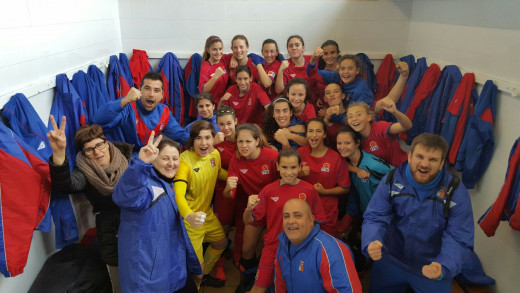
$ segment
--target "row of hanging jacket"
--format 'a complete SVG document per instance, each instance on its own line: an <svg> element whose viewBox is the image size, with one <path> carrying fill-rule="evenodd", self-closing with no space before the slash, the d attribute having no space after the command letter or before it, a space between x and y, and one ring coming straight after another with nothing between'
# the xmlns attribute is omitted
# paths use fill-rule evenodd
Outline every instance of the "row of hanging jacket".
<svg viewBox="0 0 520 293"><path fill-rule="evenodd" d="M441 72L439 65L434 63L427 67L426 58L419 58L416 63L413 55L408 55L399 59L409 64L410 74L400 99L396 106L403 113L412 121L413 125L409 131L401 134L400 138L408 144L418 135L425 132L439 134L445 138L450 148L447 159L449 164L462 173L462 180L467 188L474 188L476 182L481 178L490 162L494 147L493 123L496 117L496 102L497 88L492 81L486 81L479 98L475 89L475 74L466 72L463 77L457 66L453 65L445 66ZM376 99L380 99L386 96L398 78L396 69L392 55L388 54L384 59L376 74L378 86L375 92ZM391 122L394 118L389 115L383 115L383 119Z"/></svg>

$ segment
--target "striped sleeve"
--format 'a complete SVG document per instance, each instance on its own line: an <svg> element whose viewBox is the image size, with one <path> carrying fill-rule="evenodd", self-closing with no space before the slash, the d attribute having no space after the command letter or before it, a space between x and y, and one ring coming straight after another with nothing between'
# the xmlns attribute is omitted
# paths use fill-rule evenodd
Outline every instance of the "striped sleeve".
<svg viewBox="0 0 520 293"><path fill-rule="evenodd" d="M347 246L335 239L326 248L321 241L322 247L322 256L320 266L320 272L322 277L324 290L327 292L349 292L360 293L362 292L360 280L357 274L350 250Z"/></svg>

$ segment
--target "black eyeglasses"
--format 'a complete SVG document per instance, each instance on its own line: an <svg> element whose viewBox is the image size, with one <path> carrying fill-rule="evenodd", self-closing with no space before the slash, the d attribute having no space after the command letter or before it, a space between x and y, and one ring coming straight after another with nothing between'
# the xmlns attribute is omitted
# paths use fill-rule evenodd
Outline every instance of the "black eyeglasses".
<svg viewBox="0 0 520 293"><path fill-rule="evenodd" d="M106 147L106 140L102 140L104 141L102 142L97 143L94 147L87 148L82 151L82 153L86 156L90 156L94 153L95 149L99 151L101 151L105 149Z"/></svg>

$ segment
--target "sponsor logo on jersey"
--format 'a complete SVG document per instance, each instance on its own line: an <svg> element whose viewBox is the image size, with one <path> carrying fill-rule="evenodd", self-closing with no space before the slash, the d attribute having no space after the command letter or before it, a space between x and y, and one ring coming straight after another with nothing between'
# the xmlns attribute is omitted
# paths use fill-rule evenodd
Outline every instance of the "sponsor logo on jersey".
<svg viewBox="0 0 520 293"><path fill-rule="evenodd" d="M374 141L370 141L369 144L370 151L375 151L379 149L379 148L376 142Z"/></svg>
<svg viewBox="0 0 520 293"><path fill-rule="evenodd" d="M193 170L196 172L197 172L201 169L199 168L194 168Z"/></svg>
<svg viewBox="0 0 520 293"><path fill-rule="evenodd" d="M296 74L290 74L291 79L292 78L295 78Z"/></svg>
<svg viewBox="0 0 520 293"><path fill-rule="evenodd" d="M262 167L262 172L261 170L262 175L265 175L270 174L269 166L266 164L265 163Z"/></svg>
<svg viewBox="0 0 520 293"><path fill-rule="evenodd" d="M44 141L41 141L37 149L38 151L45 148L45 144Z"/></svg>
<svg viewBox="0 0 520 293"><path fill-rule="evenodd" d="M215 167L216 163L215 165L215 159L213 158L211 159L210 160L211 167Z"/></svg>
<svg viewBox="0 0 520 293"><path fill-rule="evenodd" d="M244 174L246 174L248 170L249 169L240 169L240 171Z"/></svg>
<svg viewBox="0 0 520 293"><path fill-rule="evenodd" d="M217 148L220 152L224 152L222 151L226 150L222 147L217 147Z"/></svg>
<svg viewBox="0 0 520 293"><path fill-rule="evenodd" d="M234 106L237 106L239 103L235 101L232 102Z"/></svg>
<svg viewBox="0 0 520 293"><path fill-rule="evenodd" d="M324 172L330 172L330 164L328 163L324 163L322 167L321 166L321 171Z"/></svg>
<svg viewBox="0 0 520 293"><path fill-rule="evenodd" d="M270 199L271 199L275 202L277 202L279 199L279 197L270 197Z"/></svg>
<svg viewBox="0 0 520 293"><path fill-rule="evenodd" d="M300 193L298 197L300 199L306 200L306 194L304 193Z"/></svg>

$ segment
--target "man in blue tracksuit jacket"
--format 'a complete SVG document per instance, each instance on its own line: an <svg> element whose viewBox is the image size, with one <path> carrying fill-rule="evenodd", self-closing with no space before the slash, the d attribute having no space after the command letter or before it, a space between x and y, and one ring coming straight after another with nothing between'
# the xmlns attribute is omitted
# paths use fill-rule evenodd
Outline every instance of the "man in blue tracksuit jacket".
<svg viewBox="0 0 520 293"><path fill-rule="evenodd" d="M351 251L347 245L330 235L320 230L319 224L315 223L309 204L304 200L297 198L286 201L283 210L283 232L278 236L279 242L278 250L275 262L275 284L276 292L362 292L361 284L356 271Z"/></svg>
<svg viewBox="0 0 520 293"><path fill-rule="evenodd" d="M164 91L162 79L160 73L154 72L149 72L143 77L140 90L132 88L124 98L109 102L103 107L98 110L95 116L95 123L101 125L108 139L112 141L123 141L134 145L134 152L137 152L141 147L145 145L153 129L156 136L162 133L168 137L181 143L185 144L190 134L180 126L171 113L166 105L161 103Z"/></svg>
<svg viewBox="0 0 520 293"><path fill-rule="evenodd" d="M375 261L372 268L370 287L370 292L405 292L408 285L418 292L451 292L452 279L460 272L464 255L473 248L474 228L471 203L467 189L461 184L455 189L452 180L453 175L448 172L445 163L448 147L444 139L438 135L425 133L416 137L412 143L408 161L396 169L392 180L386 180L391 173L382 179L372 198L364 215L362 230L362 245L363 253ZM450 203L448 194L452 194Z"/></svg>

